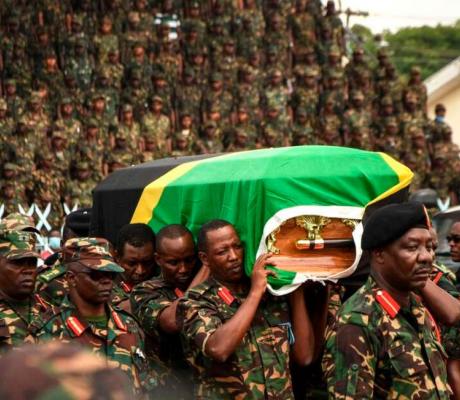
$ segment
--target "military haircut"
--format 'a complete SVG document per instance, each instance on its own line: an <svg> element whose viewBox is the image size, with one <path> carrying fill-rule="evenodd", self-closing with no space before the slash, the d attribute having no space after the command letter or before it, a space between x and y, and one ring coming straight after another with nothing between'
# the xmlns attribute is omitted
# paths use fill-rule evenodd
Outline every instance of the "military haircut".
<svg viewBox="0 0 460 400"><path fill-rule="evenodd" d="M135 247L141 247L148 243L152 243L152 244L155 249L155 235L151 228L147 224L139 223L125 224L118 232L115 246L118 256L123 256L125 243Z"/></svg>
<svg viewBox="0 0 460 400"><path fill-rule="evenodd" d="M155 245L156 249L159 248L163 239L175 239L190 235L193 238L191 231L186 227L180 224L171 224L164 227L159 230L156 236Z"/></svg>
<svg viewBox="0 0 460 400"><path fill-rule="evenodd" d="M208 243L207 242L207 236L209 232L214 231L228 226L235 227L231 223L225 220L219 219L214 219L202 225L198 233L197 241L197 245L198 251L202 252L206 252Z"/></svg>

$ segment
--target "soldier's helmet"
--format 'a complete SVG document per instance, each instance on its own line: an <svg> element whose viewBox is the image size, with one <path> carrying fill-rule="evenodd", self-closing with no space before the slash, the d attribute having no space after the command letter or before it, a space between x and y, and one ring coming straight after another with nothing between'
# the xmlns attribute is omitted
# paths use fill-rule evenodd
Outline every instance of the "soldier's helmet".
<svg viewBox="0 0 460 400"><path fill-rule="evenodd" d="M28 231L14 230L8 229L6 223L2 222L0 225L0 255L9 260L17 260L25 258L39 258L40 256L35 250L35 241L36 239L33 232Z"/></svg>
<svg viewBox="0 0 460 400"><path fill-rule="evenodd" d="M24 231L28 232L39 233L39 232L35 227L35 222L32 216L30 216L18 213L9 213L6 217L2 219L1 223L7 230L18 231Z"/></svg>

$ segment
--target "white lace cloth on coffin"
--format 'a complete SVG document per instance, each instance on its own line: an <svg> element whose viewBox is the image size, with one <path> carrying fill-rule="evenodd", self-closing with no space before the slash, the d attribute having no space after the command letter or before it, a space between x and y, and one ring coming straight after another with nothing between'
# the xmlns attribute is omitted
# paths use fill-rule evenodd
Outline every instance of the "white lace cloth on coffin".
<svg viewBox="0 0 460 400"><path fill-rule="evenodd" d="M341 206L316 206L299 206L288 208L281 210L272 216L267 222L264 227L263 234L258 247L256 258L267 252L266 240L272 231L289 219L304 215L314 215L332 218L352 219L361 220L365 209L364 207ZM318 277L303 273L297 273L292 283L284 286L278 289L274 289L269 283L268 289L273 295L280 296L288 294L292 292L303 283L309 280L321 282L330 281L336 282L337 279L346 277L350 275L356 270L362 254L361 244L361 240L363 229L362 223L359 223L352 233L356 250L355 259L351 266L345 270L333 275L326 277Z"/></svg>

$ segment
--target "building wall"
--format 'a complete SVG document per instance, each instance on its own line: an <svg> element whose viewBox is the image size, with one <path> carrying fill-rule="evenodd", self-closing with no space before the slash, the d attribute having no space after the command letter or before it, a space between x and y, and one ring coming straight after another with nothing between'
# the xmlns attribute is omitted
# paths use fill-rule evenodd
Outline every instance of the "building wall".
<svg viewBox="0 0 460 400"><path fill-rule="evenodd" d="M430 119L434 119L434 111L436 104L441 103L445 104L446 110L446 122L452 127L453 133L453 140L456 144L460 145L460 84L457 84L448 91L444 93L440 96L430 96L428 99L428 114Z"/></svg>

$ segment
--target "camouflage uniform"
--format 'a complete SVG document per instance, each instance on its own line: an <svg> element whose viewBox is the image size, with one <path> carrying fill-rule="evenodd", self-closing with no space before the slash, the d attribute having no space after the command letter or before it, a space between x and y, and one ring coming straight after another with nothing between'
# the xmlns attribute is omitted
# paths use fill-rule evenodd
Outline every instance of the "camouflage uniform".
<svg viewBox="0 0 460 400"><path fill-rule="evenodd" d="M0 352L4 353L10 349L19 347L29 340L29 325L34 317L47 309L49 306L39 295L32 295L25 300L21 301L13 299L0 291ZM9 260L16 260L29 257L38 258L39 254L34 251L35 242L35 238L31 232L16 231L8 229L3 222L0 226L0 255Z"/></svg>
<svg viewBox="0 0 460 400"><path fill-rule="evenodd" d="M424 306L411 294L410 308L402 308L389 294L378 287L373 278L369 277L365 285L346 302L338 313L335 325L328 335L323 365L328 384L329 395L336 399L377 398L449 399L450 388L447 384L447 375L445 366L444 351L435 336L435 325Z"/></svg>
<svg viewBox="0 0 460 400"><path fill-rule="evenodd" d="M141 124L141 128L143 136L147 136L156 139L157 147L160 152L164 152L166 149L167 141L170 137L171 131L171 122L168 116L163 114L157 115L152 112L148 112L143 116ZM163 99L157 95L152 98L152 102L156 102L155 101L163 103Z"/></svg>
<svg viewBox="0 0 460 400"><path fill-rule="evenodd" d="M68 284L65 275L67 270L60 257L54 265L39 268L37 272L37 278L35 288L35 292L37 293L47 302L54 305L60 305L68 292Z"/></svg>
<svg viewBox="0 0 460 400"><path fill-rule="evenodd" d="M159 323L159 317L162 311L184 295L181 290L172 286L161 278L156 278L141 283L134 288L131 295L131 304L133 312L146 335L146 348L147 356L154 354L158 355L165 365L170 368L171 373L167 381L167 385L177 398L192 398L192 394L193 386L191 369L186 362L179 334L169 334L162 332Z"/></svg>
<svg viewBox="0 0 460 400"><path fill-rule="evenodd" d="M57 340L66 343L77 343L91 349L93 353L107 358L108 365L119 368L128 376L137 392L150 392L156 387L161 379L161 375L155 375L154 368L161 367L148 362L144 354L144 344L142 332L133 318L127 313L109 304L105 306L105 317L98 319L84 318L80 313L69 297L65 297L59 306L52 306L46 313L35 319L31 325L31 330L38 342L53 341ZM79 262L91 270L116 273L124 272L122 268L114 263L109 251L109 244L105 239L91 238L75 238L67 241L64 247L64 262Z"/></svg>
<svg viewBox="0 0 460 400"><path fill-rule="evenodd" d="M240 344L226 362L220 363L207 356L204 349L207 341L217 328L234 316L241 304L245 299L245 295L233 293L229 297L220 294L224 290L218 282L212 278L189 290L184 298L180 300L178 307L178 318L184 323L182 332L185 345L185 352L188 362L193 366L196 386L195 399L231 399L240 398L263 399L293 399L289 368L289 313L287 305L282 299L267 297L263 299L248 331Z"/></svg>

